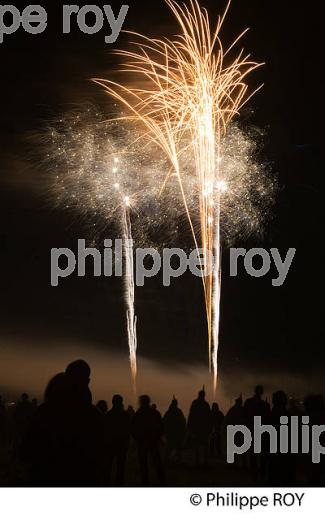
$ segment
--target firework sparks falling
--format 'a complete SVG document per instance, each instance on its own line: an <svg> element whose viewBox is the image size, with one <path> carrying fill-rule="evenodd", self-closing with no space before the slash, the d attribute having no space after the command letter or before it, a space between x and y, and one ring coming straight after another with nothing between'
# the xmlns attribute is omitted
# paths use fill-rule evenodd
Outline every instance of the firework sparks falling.
<svg viewBox="0 0 325 520"><path fill-rule="evenodd" d="M76 209L83 212L85 221L101 220L118 223L122 234L125 272L123 277L130 365L134 391L136 391L137 363L137 333L136 329L137 319L135 313L135 294L133 252L133 242L131 220L131 210L141 203L141 193L136 161L132 159L132 154L128 150L123 139L114 137L114 126L102 123L101 119L90 110L87 118L83 115L71 113L55 127L51 128L49 132L52 143L48 155L51 166L55 168L55 172L53 185L56 204L67 209Z"/></svg>
<svg viewBox="0 0 325 520"><path fill-rule="evenodd" d="M160 187L160 180L168 168L166 161L155 147L144 147L140 140L138 131L122 124L108 121L96 106L68 112L58 120L53 121L41 137L37 136L38 145L41 151L42 162L46 167L46 191L50 193L51 204L70 212L90 228L89 233L94 242L107 227L108 223L113 223L120 228L121 216L121 209L127 202L132 210L132 229L133 237L138 246L157 246L157 242L151 237L151 230L160 230L161 246L174 243L177 231L177 219L182 216L183 210L181 206L179 194L175 190L167 189L163 197L158 198Z"/></svg>
<svg viewBox="0 0 325 520"><path fill-rule="evenodd" d="M129 352L130 365L134 394L136 396L137 366L137 318L135 314L135 292L134 269L134 252L130 211L132 204L132 199L129 194L121 193L121 186L119 182L114 182L114 189L121 195L121 200L123 245L123 249L125 261L125 268L124 281L127 329ZM114 157L114 162L113 173L118 175L120 161L118 157Z"/></svg>
<svg viewBox="0 0 325 520"><path fill-rule="evenodd" d="M115 177L115 181L113 184L114 191L118 194L119 200L119 205L122 215L122 220L123 249L125 262L124 285L124 293L126 309L127 332L128 340L130 366L134 393L136 396L137 366L137 318L135 314L135 293L133 249L133 243L131 219L130 212L132 204L132 198L127 192L123 191L123 184L117 180L119 176L121 168L119 157L115 155L113 162L112 173Z"/></svg>
<svg viewBox="0 0 325 520"><path fill-rule="evenodd" d="M93 243L101 230L105 232L108 224L114 222L122 234L124 244L134 244L125 241L131 238L142 247L169 247L184 240L184 230L182 224L184 209L183 195L177 188L179 182L176 176L171 176L161 196L157 197L168 165L156 147L143 146L138 134L132 130L122 131L121 122L117 125L107 121L97 108L70 112L59 120L52 123L41 137L41 157L46 156L46 190L50 192L51 200L57 207L65 209L83 220L90 229L90 235ZM213 188L215 201L219 195L221 199L219 220L222 228L217 227L227 245L233 244L240 235L246 237L260 230L274 191L274 185L268 171L259 161L258 146L262 136L256 131L244 132L233 123L221 140L220 151L220 175ZM134 309L133 258L132 246L125 249L125 267L124 290L127 314L127 327L132 380L134 385L136 370L136 321ZM183 155L179 160L180 171L186 171L183 181L184 193L189 213L193 215L193 230L199 235L201 227L200 217L197 213L197 201L201 186L196 171L194 158ZM213 309L220 310L221 276L214 279ZM218 330L219 316L214 314L214 331ZM216 237L214 242L219 243L221 237ZM214 269L213 276L217 276L218 270ZM36 141L40 145L40 136ZM132 230L130 217L132 213Z"/></svg>
<svg viewBox="0 0 325 520"><path fill-rule="evenodd" d="M165 0L180 26L180 35L172 40L158 40L135 33L130 33L138 39L134 51L118 51L126 60L123 71L131 74L143 84L145 79L146 87L128 86L107 80L95 80L112 96L126 107L130 113L123 119L140 123L146 128L145 137L159 146L169 159L171 169L163 183L163 190L172 175L177 177L183 202L197 249L201 246L204 252L202 264L207 265L209 274L203 278L208 330L209 354L209 363L214 375L214 390L217 383L217 366L219 334L221 282L221 219L223 194L228 190L221 177L222 163L221 144L233 119L256 91L250 94L246 79L251 72L260 66L241 50L235 57L230 57L234 48L246 31L242 34L225 50L219 36L231 2L218 20L216 28L212 33L208 12L199 5L198 0L190 0L189 5L180 5L173 0ZM193 157L198 187L196 208L193 214L186 194L187 169L181 169L181 162L185 154ZM199 214L200 230L195 231L194 220ZM211 255L206 252L214 252L214 269L211 265Z"/></svg>
<svg viewBox="0 0 325 520"><path fill-rule="evenodd" d="M125 296L127 311L127 326L130 364L134 393L136 395L137 363L137 318L135 314L135 294L134 271L133 248L132 230L130 216L128 201L126 201L123 212L124 244L124 251L126 263L126 270L124 279L125 281Z"/></svg>

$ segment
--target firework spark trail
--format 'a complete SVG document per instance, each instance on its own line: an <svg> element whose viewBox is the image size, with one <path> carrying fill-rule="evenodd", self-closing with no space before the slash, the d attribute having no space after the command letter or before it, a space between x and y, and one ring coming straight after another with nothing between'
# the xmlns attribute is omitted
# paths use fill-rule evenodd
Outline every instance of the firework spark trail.
<svg viewBox="0 0 325 520"><path fill-rule="evenodd" d="M131 161L132 153L127 154L128 145L121 139L114 138L114 127L109 124L103 124L99 117L99 113L95 115L91 109L88 116L72 113L67 116L66 121L60 120L59 128L54 127L50 129L51 140L54 148L48 156L53 159L56 173L55 178L55 195L56 203L67 208L75 208L83 212L85 221L91 222L93 239L95 229L92 222L94 217L103 219L103 227L106 227L108 222L116 222L121 230L123 242L124 266L124 276L123 280L126 311L127 333L131 374L134 392L136 391L137 364L136 358L137 348L137 337L135 309L135 298L133 252L133 242L131 220L131 209L137 204L141 205L141 197L136 169L136 164ZM140 185L143 189L143 178ZM132 135L133 141L136 136Z"/></svg>
<svg viewBox="0 0 325 520"><path fill-rule="evenodd" d="M127 197L123 206L123 217L122 221L123 231L123 240L125 264L125 275L124 275L126 311L127 321L127 327L129 351L130 365L133 385L134 395L136 395L137 365L137 318L135 314L135 294L134 271L134 263L133 254L134 250L133 246L132 229L130 217L130 210L129 199Z"/></svg>
<svg viewBox="0 0 325 520"><path fill-rule="evenodd" d="M221 221L222 189L220 173L221 153L221 140L226 135L230 123L256 91L249 93L246 78L251 72L260 66L241 50L235 58L230 58L230 53L245 33L245 30L225 51L220 38L220 32L230 5L230 0L222 17L219 17L215 31L211 31L210 19L206 10L201 8L197 0L190 0L189 5L180 5L174 0L165 0L180 26L181 34L172 40L157 40L135 33L129 33L140 39L134 51L117 51L127 60L122 70L148 82L148 87L127 86L108 80L99 79L93 80L104 87L108 93L125 106L129 112L124 118L145 125L146 137L160 147L169 159L172 169L163 183L164 187L172 174L177 176L184 205L197 250L201 244L203 251L202 267L207 267L209 275L202 277L205 297L209 344L209 363L214 375L214 389L216 389L221 285ZM181 170L181 161L185 154L193 155L198 183L198 203L193 215L186 192L186 169ZM198 213L200 222L200 236L195 231L194 220ZM208 252L213 252L216 257L213 270L211 256ZM225 63L226 57L230 63Z"/></svg>
<svg viewBox="0 0 325 520"><path fill-rule="evenodd" d="M117 156L113 159L115 164L112 172L116 177L113 185L118 197L119 204L122 212L122 222L123 250L125 262L124 283L124 293L126 309L127 330L129 353L130 366L134 395L136 395L137 389L136 382L137 384L137 318L135 314L135 291L134 268L134 261L133 254L134 252L131 219L130 210L135 196L131 197L118 180L120 179L120 160Z"/></svg>

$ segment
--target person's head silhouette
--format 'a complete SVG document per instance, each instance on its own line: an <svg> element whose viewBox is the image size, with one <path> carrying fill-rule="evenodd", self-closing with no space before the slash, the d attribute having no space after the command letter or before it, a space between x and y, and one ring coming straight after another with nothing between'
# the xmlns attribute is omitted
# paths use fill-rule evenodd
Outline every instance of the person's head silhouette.
<svg viewBox="0 0 325 520"><path fill-rule="evenodd" d="M90 379L90 374L91 372L90 367L86 361L82 360L77 360L70 363L67 367L65 371L66 376L68 377L78 384L88 386Z"/></svg>
<svg viewBox="0 0 325 520"><path fill-rule="evenodd" d="M198 398L199 400L204 401L205 399L205 391L203 388L200 392L199 390Z"/></svg>
<svg viewBox="0 0 325 520"><path fill-rule="evenodd" d="M150 401L151 403L150 397L147 395L141 395L139 399L139 402L140 408L148 408L150 405Z"/></svg>
<svg viewBox="0 0 325 520"><path fill-rule="evenodd" d="M123 409L124 405L123 404L123 397L121 395L117 394L115 394L112 399L112 404L114 409Z"/></svg>
<svg viewBox="0 0 325 520"><path fill-rule="evenodd" d="M96 407L102 414L106 414L108 410L108 406L106 401L105 400L101 400L97 403Z"/></svg>
<svg viewBox="0 0 325 520"><path fill-rule="evenodd" d="M68 391L68 397L71 404L73 406L77 409L77 408L91 405L92 401L92 397L91 392L89 388L90 376L91 371L89 366L87 362L83 360L76 360L68 365L65 372L66 377L67 381Z"/></svg>
<svg viewBox="0 0 325 520"><path fill-rule="evenodd" d="M257 385L255 388L255 395L259 398L261 398L264 393L264 389L262 385Z"/></svg>

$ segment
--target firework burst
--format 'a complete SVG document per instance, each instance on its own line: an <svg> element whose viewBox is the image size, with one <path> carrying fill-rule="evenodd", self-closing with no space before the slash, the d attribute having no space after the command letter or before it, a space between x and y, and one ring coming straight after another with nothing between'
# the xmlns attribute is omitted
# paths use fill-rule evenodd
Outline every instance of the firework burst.
<svg viewBox="0 0 325 520"><path fill-rule="evenodd" d="M202 278L204 290L208 329L209 363L214 375L214 390L217 384L221 281L221 210L224 194L229 189L222 179L222 162L221 143L235 117L256 91L250 93L247 81L248 75L260 66L241 50L235 57L231 57L235 47L246 31L239 35L226 50L223 45L220 34L230 3L212 31L208 12L200 6L197 0L190 0L188 6L171 0L165 0L179 24L180 34L173 39L159 40L135 33L129 33L136 38L135 51L118 51L125 61L122 71L134 77L134 87L104 79L95 79L110 95L127 109L128 113L123 119L141 124L145 130L144 137L159 147L169 159L170 169L162 184L162 192L172 176L176 176L185 209L191 228L196 248L204 251L202 264L210 274ZM184 156L193 158L198 185L197 201L194 214L186 196L187 168L181 168ZM200 222L200 232L195 231L194 220L198 215ZM207 252L213 252L214 262L212 267L212 256Z"/></svg>

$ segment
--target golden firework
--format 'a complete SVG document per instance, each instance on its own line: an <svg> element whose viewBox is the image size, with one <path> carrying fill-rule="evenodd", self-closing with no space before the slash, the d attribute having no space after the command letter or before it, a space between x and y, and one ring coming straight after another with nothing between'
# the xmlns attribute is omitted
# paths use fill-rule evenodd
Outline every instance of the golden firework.
<svg viewBox="0 0 325 520"><path fill-rule="evenodd" d="M103 79L95 79L110 95L127 109L127 114L121 118L141 124L145 130L143 136L160 147L169 159L170 169L162 184L163 190L171 175L177 176L184 205L191 228L196 248L202 248L202 266L205 270L203 281L207 317L209 350L209 363L214 375L214 389L217 381L221 281L221 244L220 221L222 197L227 188L221 177L222 162L221 143L231 122L245 104L258 89L250 92L247 82L248 75L260 66L241 50L233 55L238 43L247 31L243 32L225 49L219 36L232 0L229 1L223 15L218 18L216 26L212 31L208 11L200 6L197 0L190 0L188 4L179 4L173 0L165 0L178 22L180 33L172 39L156 39L132 32L128 33L135 38L134 49L117 51L125 60L122 70L133 78L132 86ZM187 170L183 167L185 152L194 162L199 188L197 210L200 222L200 232L195 231L193 210L189 207L185 187Z"/></svg>

